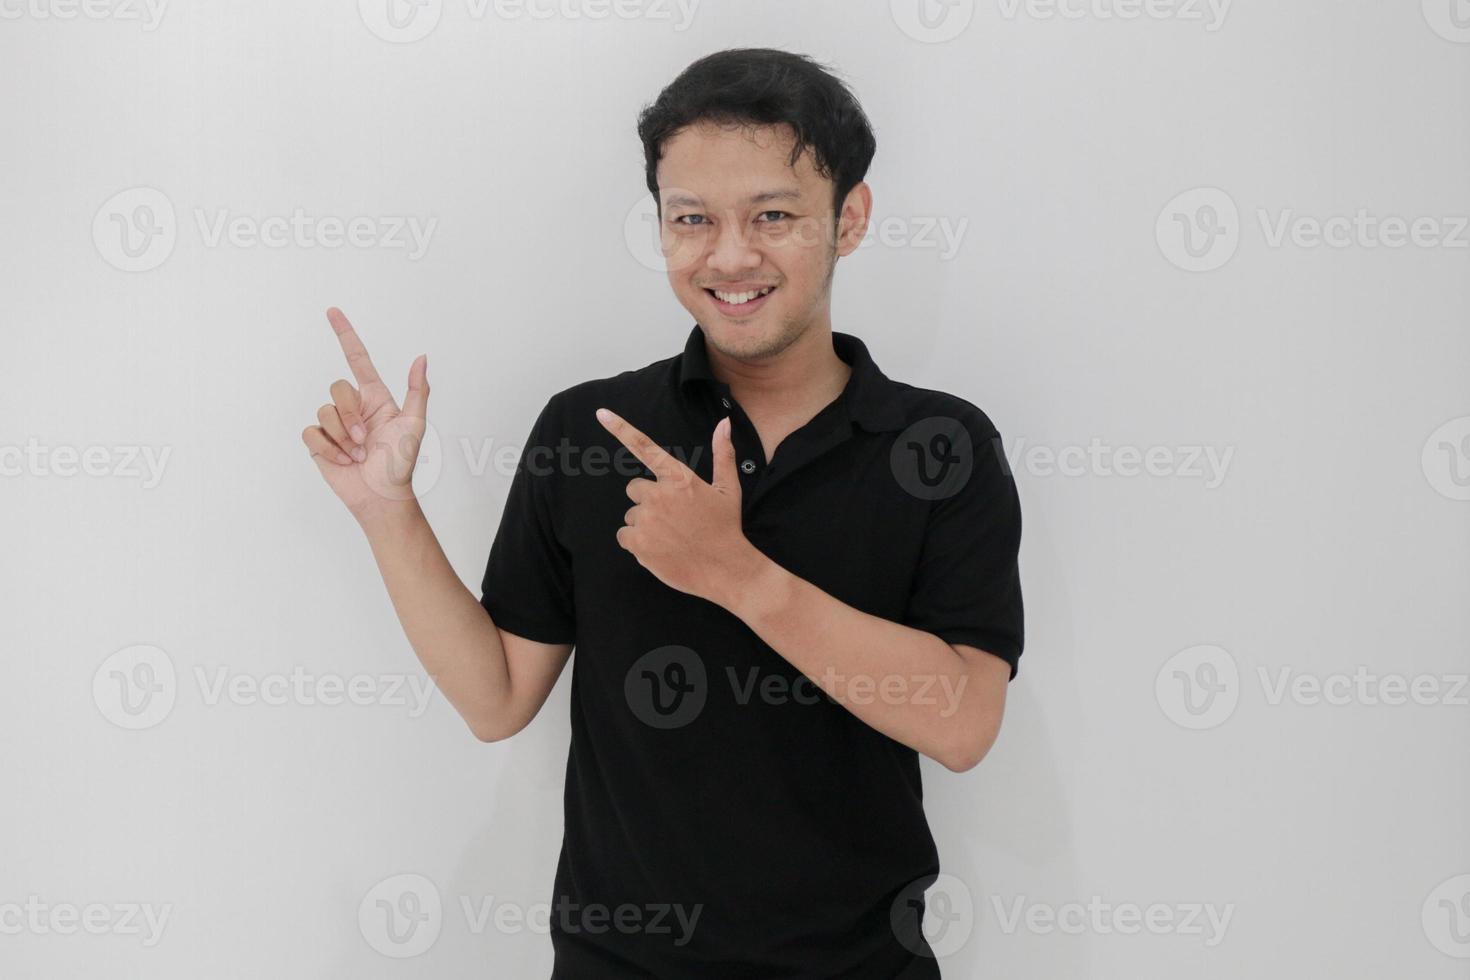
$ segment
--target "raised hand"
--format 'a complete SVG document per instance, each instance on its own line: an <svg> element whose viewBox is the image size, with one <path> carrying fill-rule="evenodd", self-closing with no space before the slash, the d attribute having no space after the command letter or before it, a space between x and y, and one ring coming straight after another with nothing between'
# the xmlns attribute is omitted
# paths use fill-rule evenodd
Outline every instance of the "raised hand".
<svg viewBox="0 0 1470 980"><path fill-rule="evenodd" d="M644 433L607 409L599 409L596 416L602 425L656 475L656 480L633 478L625 490L635 505L625 513L625 524L616 531L617 542L665 585L728 607L746 575L763 558L742 532L742 494L727 417L716 426L713 436L712 483L706 483L686 465L666 452Z"/></svg>
<svg viewBox="0 0 1470 980"><path fill-rule="evenodd" d="M426 355L420 355L410 367L407 392L401 409L379 376L360 338L343 313L333 306L326 313L358 385L339 379L330 387L332 401L318 409L318 425L308 426L301 435L325 481L359 521L381 508L394 506L413 498L411 479L426 428L426 412L429 389L426 377Z"/></svg>

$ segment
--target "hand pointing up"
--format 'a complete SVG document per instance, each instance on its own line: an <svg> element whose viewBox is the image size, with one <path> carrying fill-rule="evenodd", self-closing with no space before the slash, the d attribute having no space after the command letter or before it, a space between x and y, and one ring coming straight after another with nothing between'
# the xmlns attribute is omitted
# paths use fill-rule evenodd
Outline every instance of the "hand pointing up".
<svg viewBox="0 0 1470 980"><path fill-rule="evenodd" d="M359 521L378 508L413 499L412 476L426 428L426 412L429 389L426 377L426 355L420 355L410 367L407 392L401 409L379 376L360 338L344 314L333 306L326 313L358 385L340 379L330 386L331 402L318 409L318 425L308 426L301 436L328 485Z"/></svg>

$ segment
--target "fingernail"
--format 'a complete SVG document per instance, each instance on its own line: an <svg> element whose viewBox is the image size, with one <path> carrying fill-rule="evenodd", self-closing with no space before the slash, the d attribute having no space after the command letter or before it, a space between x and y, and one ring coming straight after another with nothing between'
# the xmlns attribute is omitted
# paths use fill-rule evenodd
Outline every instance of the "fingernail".
<svg viewBox="0 0 1470 980"><path fill-rule="evenodd" d="M601 421L605 423L611 421L613 417L612 413L608 410L604 408L600 408L596 410L596 417Z"/></svg>
<svg viewBox="0 0 1470 980"><path fill-rule="evenodd" d="M354 447L352 450L352 456L359 462L365 460L365 451L360 447Z"/></svg>
<svg viewBox="0 0 1470 980"><path fill-rule="evenodd" d="M351 427L351 435L357 442L361 443L365 441L365 431L362 425L356 424Z"/></svg>

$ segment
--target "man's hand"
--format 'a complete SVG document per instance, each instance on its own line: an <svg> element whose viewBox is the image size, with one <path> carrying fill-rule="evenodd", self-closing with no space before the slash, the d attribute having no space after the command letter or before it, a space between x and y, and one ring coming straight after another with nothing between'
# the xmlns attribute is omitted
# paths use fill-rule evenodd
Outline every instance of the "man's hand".
<svg viewBox="0 0 1470 980"><path fill-rule="evenodd" d="M426 355L420 355L410 367L407 396L401 409L378 375L363 344L345 315L334 306L326 312L359 387L338 379L330 388L332 401L318 409L319 425L306 427L301 436L327 483L360 522L380 509L413 499L411 479L426 426L426 408L429 389L426 378Z"/></svg>
<svg viewBox="0 0 1470 980"><path fill-rule="evenodd" d="M598 409L597 420L655 474L656 480L633 478L626 486L627 495L635 504L625 514L625 525L616 531L617 542L665 585L728 608L741 584L765 557L745 538L742 528L742 496L728 416L715 427L713 438L713 483L706 483L687 466L667 453L646 435L607 409Z"/></svg>

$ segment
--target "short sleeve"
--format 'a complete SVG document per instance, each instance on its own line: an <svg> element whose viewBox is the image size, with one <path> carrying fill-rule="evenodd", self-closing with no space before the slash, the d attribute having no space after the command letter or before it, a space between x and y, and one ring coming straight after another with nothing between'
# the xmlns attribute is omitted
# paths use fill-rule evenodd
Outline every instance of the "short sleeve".
<svg viewBox="0 0 1470 980"><path fill-rule="evenodd" d="M1018 564L1021 524L1019 496L997 430L986 420L966 422L972 441L972 464L969 476L952 494L932 501L919 563L909 600L905 624L935 634L948 643L971 645L1000 657L1010 665L1010 678L1015 678L1024 641L1024 617Z"/></svg>
<svg viewBox="0 0 1470 980"><path fill-rule="evenodd" d="M513 634L544 643L572 643L576 641L571 556L558 538L557 475L554 448L560 433L555 395L538 416L522 450L486 565L480 602L497 626Z"/></svg>

